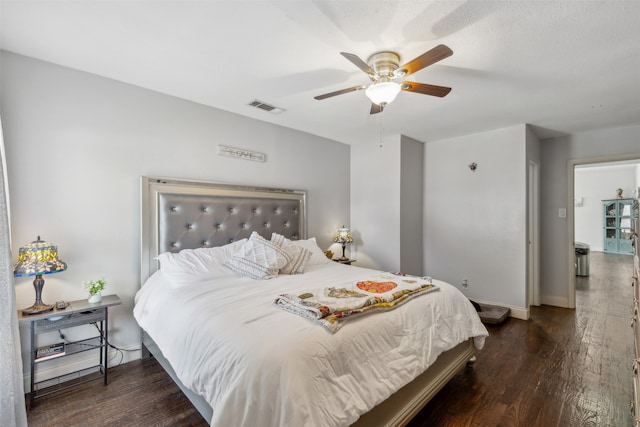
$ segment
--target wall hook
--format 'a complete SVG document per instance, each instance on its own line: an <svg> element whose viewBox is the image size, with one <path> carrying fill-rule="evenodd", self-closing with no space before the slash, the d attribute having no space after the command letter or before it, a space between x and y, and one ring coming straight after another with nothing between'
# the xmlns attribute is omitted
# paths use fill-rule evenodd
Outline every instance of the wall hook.
<svg viewBox="0 0 640 427"><path fill-rule="evenodd" d="M475 171L477 167L477 163L475 162L473 162L468 165L469 169L473 172L475 172Z"/></svg>

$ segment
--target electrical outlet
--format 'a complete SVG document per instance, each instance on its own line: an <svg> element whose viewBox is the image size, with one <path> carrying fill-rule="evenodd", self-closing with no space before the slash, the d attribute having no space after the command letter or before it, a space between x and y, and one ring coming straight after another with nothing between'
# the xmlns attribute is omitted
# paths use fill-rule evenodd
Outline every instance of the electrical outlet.
<svg viewBox="0 0 640 427"><path fill-rule="evenodd" d="M469 285L467 279L463 279L462 283L462 287L465 289L467 289Z"/></svg>

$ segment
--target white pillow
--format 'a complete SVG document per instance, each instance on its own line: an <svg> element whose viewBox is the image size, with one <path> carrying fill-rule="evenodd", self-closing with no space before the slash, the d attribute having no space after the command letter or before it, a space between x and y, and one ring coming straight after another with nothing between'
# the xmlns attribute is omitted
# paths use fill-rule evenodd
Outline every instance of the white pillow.
<svg viewBox="0 0 640 427"><path fill-rule="evenodd" d="M313 237L306 240L302 240L292 241L292 243L296 245L304 248L311 251L311 256L309 260L308 265L313 265L326 264L331 262L324 253L321 248L317 245L316 239L317 238Z"/></svg>
<svg viewBox="0 0 640 427"><path fill-rule="evenodd" d="M280 273L285 274L302 274L304 271L310 259L312 252L300 246L293 244L293 242L285 237L277 233L272 233L271 241L286 251L292 258L290 262L282 268L280 269Z"/></svg>
<svg viewBox="0 0 640 427"><path fill-rule="evenodd" d="M218 263L223 264L227 259L231 258L236 251L248 241L247 237L242 239L222 246L211 248L206 248L211 254L213 258L215 258Z"/></svg>
<svg viewBox="0 0 640 427"><path fill-rule="evenodd" d="M233 253L247 241L246 238L220 247L208 248L184 249L177 253L168 252L161 254L156 258L160 263L160 267L164 275L173 283L180 285L211 279L219 276L228 274L228 269L225 268L223 264L225 260L231 257Z"/></svg>
<svg viewBox="0 0 640 427"><path fill-rule="evenodd" d="M291 261L290 255L284 250L275 244L265 239L254 231L247 242L238 249L231 258L225 261L224 265L230 269L245 276L255 279L269 279L277 277L279 270Z"/></svg>

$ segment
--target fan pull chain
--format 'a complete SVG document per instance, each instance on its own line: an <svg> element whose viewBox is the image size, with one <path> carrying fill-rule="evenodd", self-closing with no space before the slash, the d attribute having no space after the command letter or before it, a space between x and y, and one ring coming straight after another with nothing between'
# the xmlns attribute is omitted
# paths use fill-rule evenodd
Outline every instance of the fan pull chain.
<svg viewBox="0 0 640 427"><path fill-rule="evenodd" d="M382 121L382 114L379 114L379 148L381 148L383 147L382 134L383 130Z"/></svg>

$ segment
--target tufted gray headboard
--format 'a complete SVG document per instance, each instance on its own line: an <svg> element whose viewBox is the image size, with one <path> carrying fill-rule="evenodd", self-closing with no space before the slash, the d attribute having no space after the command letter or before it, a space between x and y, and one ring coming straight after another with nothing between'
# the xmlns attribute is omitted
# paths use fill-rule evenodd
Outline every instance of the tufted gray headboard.
<svg viewBox="0 0 640 427"><path fill-rule="evenodd" d="M306 191L228 185L217 183L159 178L141 177L141 284L158 269L157 255L164 252L177 252L182 249L220 246L250 236L253 230L269 240L274 231L292 240L307 239L306 208Z"/></svg>

